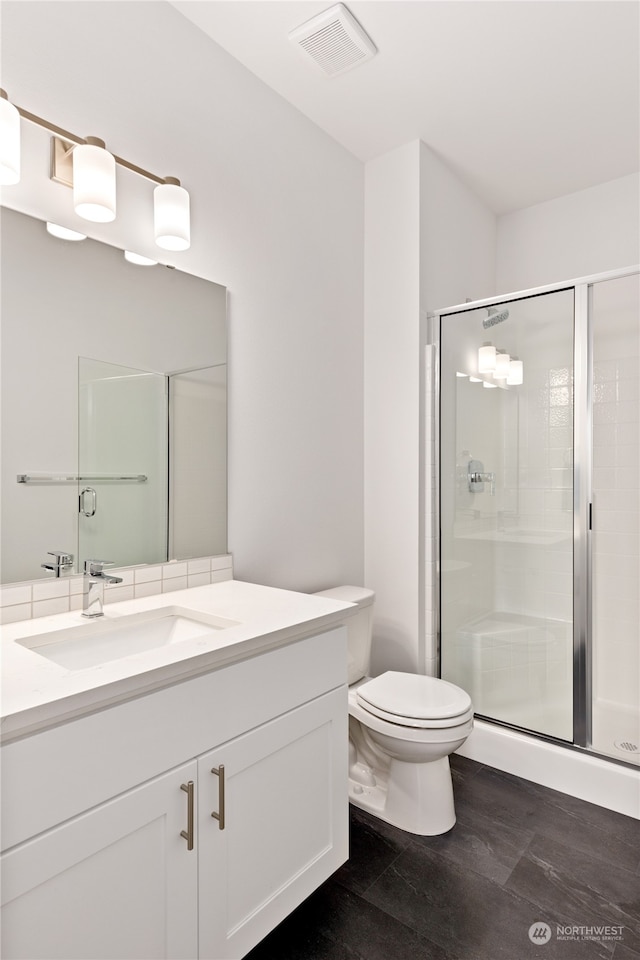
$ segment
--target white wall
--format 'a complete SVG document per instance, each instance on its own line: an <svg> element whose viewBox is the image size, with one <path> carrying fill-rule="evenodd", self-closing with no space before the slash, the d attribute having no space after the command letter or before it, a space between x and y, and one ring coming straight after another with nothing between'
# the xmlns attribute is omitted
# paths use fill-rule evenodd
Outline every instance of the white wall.
<svg viewBox="0 0 640 960"><path fill-rule="evenodd" d="M632 265L640 263L640 172L505 215L498 219L497 250L497 293L507 293Z"/></svg>
<svg viewBox="0 0 640 960"><path fill-rule="evenodd" d="M62 3L2 3L3 85L16 103L80 135L100 135L116 153L160 175L180 176L192 197L192 248L172 258L185 270L226 285L229 290L229 544L238 578L303 590L363 579L362 443L363 421L362 399L363 167L356 160L168 5L161 3ZM66 225L89 227L90 235L146 253L158 252L150 238L151 186L119 169L118 219L110 225L89 225L66 213ZM39 192L22 196L19 187L4 190L3 203L37 215L70 208L69 191L46 180L47 154L30 159L25 148L25 165L38 174ZM24 147L35 135L23 121Z"/></svg>
<svg viewBox="0 0 640 960"><path fill-rule="evenodd" d="M419 557L419 368L420 268L420 144L414 141L367 164L365 212L365 584L376 592L372 669L375 674L391 668L413 672L418 667L419 605L418 561Z"/></svg>
<svg viewBox="0 0 640 960"><path fill-rule="evenodd" d="M421 484L428 482L430 498L433 451L433 410L421 418L421 322L429 310L470 297L490 296L494 288L495 218L425 144L415 141L369 163L366 169L365 232L365 583L377 592L372 671L396 669L433 671L435 654L432 615L435 603L431 587L433 568L433 524L421 530L420 514ZM426 612L422 607L421 575L427 578ZM424 455L426 470L420 465Z"/></svg>

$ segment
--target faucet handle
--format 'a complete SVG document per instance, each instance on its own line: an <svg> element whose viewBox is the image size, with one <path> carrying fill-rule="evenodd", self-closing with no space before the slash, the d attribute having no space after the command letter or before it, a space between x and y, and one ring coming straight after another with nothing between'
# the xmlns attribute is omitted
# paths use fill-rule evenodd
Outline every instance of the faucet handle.
<svg viewBox="0 0 640 960"><path fill-rule="evenodd" d="M61 566L66 566L72 564L74 559L73 555L66 552L60 551L48 551L47 554L56 558L57 564Z"/></svg>
<svg viewBox="0 0 640 960"><path fill-rule="evenodd" d="M114 561L91 559L84 559L84 574L92 576L100 576L102 573L105 566L113 565Z"/></svg>

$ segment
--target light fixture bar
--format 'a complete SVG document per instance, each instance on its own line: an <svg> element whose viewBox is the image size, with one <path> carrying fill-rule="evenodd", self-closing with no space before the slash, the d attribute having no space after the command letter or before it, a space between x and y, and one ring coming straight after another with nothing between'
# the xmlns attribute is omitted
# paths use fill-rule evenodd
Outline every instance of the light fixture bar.
<svg viewBox="0 0 640 960"><path fill-rule="evenodd" d="M43 118L28 111L14 104L21 117L26 120L42 127L52 133L56 136L74 145L83 145L87 143L87 139L76 135ZM116 163L153 182L159 184L164 184L167 178L158 176L143 168L117 155L113 155Z"/></svg>

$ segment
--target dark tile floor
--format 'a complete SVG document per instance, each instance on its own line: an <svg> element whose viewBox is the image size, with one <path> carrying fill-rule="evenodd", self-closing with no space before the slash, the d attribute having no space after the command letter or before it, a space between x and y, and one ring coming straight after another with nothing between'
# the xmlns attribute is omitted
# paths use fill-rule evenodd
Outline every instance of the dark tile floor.
<svg viewBox="0 0 640 960"><path fill-rule="evenodd" d="M431 838L411 836L352 807L350 860L249 954L246 960L546 960L640 960L640 822L455 755L451 761L458 823L447 835ZM622 927L621 940L604 940L605 932L591 931L595 939L559 939L568 927ZM545 942L531 942L528 932L533 925L549 924L552 936Z"/></svg>

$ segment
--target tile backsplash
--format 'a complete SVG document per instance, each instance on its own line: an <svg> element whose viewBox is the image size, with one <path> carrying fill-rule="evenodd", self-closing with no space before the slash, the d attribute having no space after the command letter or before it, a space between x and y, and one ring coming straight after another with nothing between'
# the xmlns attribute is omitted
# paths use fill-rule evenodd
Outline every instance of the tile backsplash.
<svg viewBox="0 0 640 960"><path fill-rule="evenodd" d="M174 591L233 579L233 562L230 554L154 565L148 565L125 568L109 568L109 572L122 578L121 584L105 585L104 600L106 604ZM0 623L4 624L81 609L82 603L83 576L73 576L21 582L0 587Z"/></svg>

